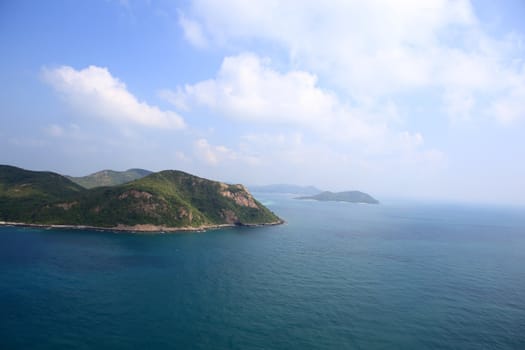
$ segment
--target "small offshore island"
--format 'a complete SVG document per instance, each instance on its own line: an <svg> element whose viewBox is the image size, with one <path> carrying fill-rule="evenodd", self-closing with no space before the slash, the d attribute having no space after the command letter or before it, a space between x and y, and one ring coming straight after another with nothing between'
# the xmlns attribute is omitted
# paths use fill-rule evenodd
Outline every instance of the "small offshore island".
<svg viewBox="0 0 525 350"><path fill-rule="evenodd" d="M110 186L94 187L86 188L66 177L52 172L31 171L7 165L0 165L0 224L60 228L70 228L141 232L162 232L195 231L222 227L275 225L284 223L281 219L254 198L243 185L233 185L201 178L181 171L167 170L155 173L140 173L135 180Z"/></svg>
<svg viewBox="0 0 525 350"><path fill-rule="evenodd" d="M353 191L335 192L325 191L318 194L311 196L305 196L295 198L300 199L306 200L307 199L321 201L335 201L355 203L376 204L380 202L368 194L360 191Z"/></svg>

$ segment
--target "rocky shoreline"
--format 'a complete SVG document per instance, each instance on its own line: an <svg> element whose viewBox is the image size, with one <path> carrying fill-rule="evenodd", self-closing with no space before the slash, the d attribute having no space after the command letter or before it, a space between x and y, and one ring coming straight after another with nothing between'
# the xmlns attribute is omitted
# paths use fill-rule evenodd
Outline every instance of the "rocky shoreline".
<svg viewBox="0 0 525 350"><path fill-rule="evenodd" d="M166 233L189 232L201 232L216 229L238 227L252 227L273 226L283 224L283 219L275 222L254 224L227 224L205 225L194 227L171 227L146 224L142 224L130 226L126 225L119 225L112 227L104 227L85 225L73 225L51 224L41 224L16 222L0 221L0 226L12 226L36 228L55 229L93 230L98 231L133 233Z"/></svg>

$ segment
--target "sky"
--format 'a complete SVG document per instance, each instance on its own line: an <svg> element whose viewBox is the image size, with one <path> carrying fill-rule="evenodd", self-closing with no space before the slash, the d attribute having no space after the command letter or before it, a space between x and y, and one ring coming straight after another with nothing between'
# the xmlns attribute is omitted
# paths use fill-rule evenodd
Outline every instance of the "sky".
<svg viewBox="0 0 525 350"><path fill-rule="evenodd" d="M0 162L33 170L49 170L78 177L104 169L146 168L153 171L176 169L217 180L250 185L285 183L316 186L330 191L359 189L380 198L389 197L447 200L467 202L525 204L525 1L416 0L322 1L296 0L221 0L156 1L138 0L48 1L0 0Z"/></svg>

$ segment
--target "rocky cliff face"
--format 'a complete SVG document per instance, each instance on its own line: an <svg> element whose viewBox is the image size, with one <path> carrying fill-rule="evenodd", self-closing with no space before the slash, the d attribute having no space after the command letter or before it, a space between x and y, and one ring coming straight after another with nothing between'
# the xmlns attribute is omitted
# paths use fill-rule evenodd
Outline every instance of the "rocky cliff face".
<svg viewBox="0 0 525 350"><path fill-rule="evenodd" d="M231 185L230 186L226 184L222 183L220 185L221 189L220 194L225 197L234 200L235 203L241 206L253 208L259 208L255 201L253 197L243 185L232 185L237 191L233 192L229 189Z"/></svg>

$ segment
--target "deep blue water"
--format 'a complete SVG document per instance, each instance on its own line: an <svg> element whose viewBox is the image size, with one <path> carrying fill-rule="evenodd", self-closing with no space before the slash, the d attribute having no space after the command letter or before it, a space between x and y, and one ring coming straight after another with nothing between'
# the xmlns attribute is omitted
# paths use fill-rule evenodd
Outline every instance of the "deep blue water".
<svg viewBox="0 0 525 350"><path fill-rule="evenodd" d="M416 203L388 203L377 206L294 200L284 195L258 196L288 223L277 227L228 229L197 233L150 235L0 227L0 349L153 349L166 348L191 349L525 349L525 210L519 209Z"/></svg>

